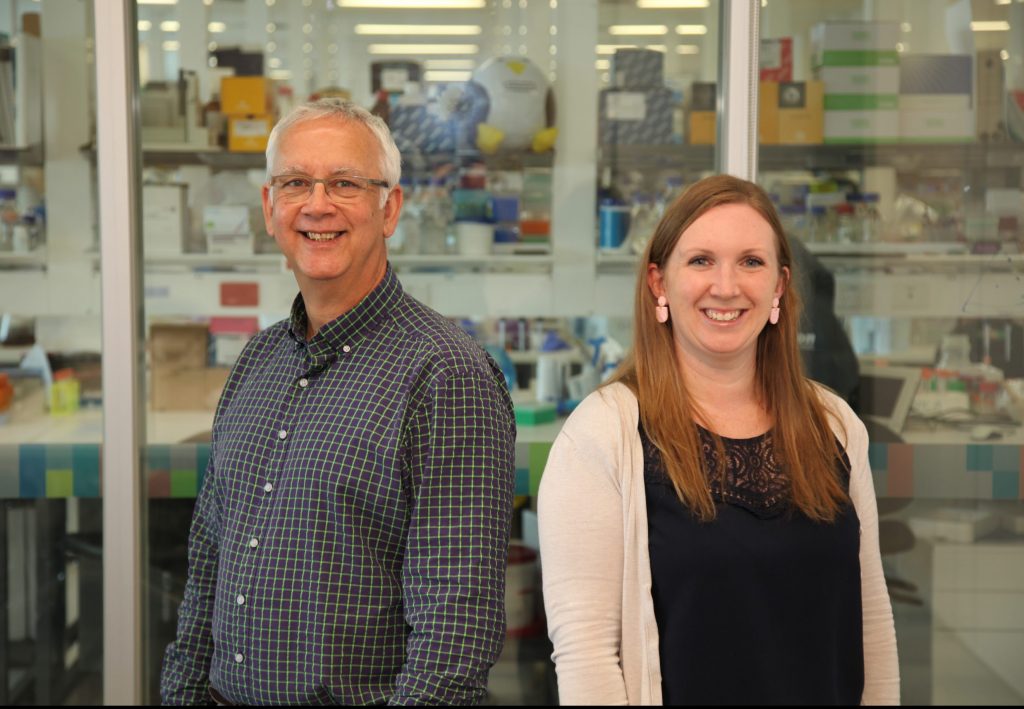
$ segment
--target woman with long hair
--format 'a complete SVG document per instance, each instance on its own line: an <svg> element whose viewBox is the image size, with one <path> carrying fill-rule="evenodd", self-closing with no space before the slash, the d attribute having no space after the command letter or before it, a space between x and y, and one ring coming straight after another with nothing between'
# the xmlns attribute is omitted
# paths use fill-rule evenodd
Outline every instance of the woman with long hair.
<svg viewBox="0 0 1024 709"><path fill-rule="evenodd" d="M879 555L876 508L865 427L841 397L805 378L797 340L800 307L790 247L770 199L757 184L720 174L695 183L668 208L643 255L636 291L633 348L611 381L583 401L564 426L551 451L539 490L540 536L546 610L562 704L898 704L899 680L894 626Z"/></svg>

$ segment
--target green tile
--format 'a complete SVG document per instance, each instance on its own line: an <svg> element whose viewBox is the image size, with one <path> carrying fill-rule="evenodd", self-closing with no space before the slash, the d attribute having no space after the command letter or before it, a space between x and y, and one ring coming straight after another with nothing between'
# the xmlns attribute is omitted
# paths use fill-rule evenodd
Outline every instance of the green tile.
<svg viewBox="0 0 1024 709"><path fill-rule="evenodd" d="M966 467L968 471L989 471L993 470L993 450L995 447L991 445L972 445L967 445L967 460Z"/></svg>
<svg viewBox="0 0 1024 709"><path fill-rule="evenodd" d="M68 498L73 497L73 474L71 469L48 469L46 472L46 498Z"/></svg>
<svg viewBox="0 0 1024 709"><path fill-rule="evenodd" d="M1019 499L1020 493L1019 485L1020 477L1019 473L1015 472L994 472L992 475L992 498L1002 500L1015 500Z"/></svg>
<svg viewBox="0 0 1024 709"><path fill-rule="evenodd" d="M183 498L196 497L198 489L197 485L198 481L198 475L196 470L172 470L170 474L170 494L172 498Z"/></svg>
<svg viewBox="0 0 1024 709"><path fill-rule="evenodd" d="M529 463L530 479L529 488L530 494L536 496L538 491L540 481L552 444L548 442L530 443Z"/></svg>

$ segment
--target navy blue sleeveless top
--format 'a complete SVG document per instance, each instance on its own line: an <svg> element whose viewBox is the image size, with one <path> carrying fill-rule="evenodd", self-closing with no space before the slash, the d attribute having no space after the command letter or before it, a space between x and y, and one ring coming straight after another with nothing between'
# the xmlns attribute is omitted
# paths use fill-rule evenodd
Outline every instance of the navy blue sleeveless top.
<svg viewBox="0 0 1024 709"><path fill-rule="evenodd" d="M708 474L717 516L711 523L700 522L683 505L667 477L660 453L641 428L654 605L658 629L664 704L746 704L835 705L860 703L864 679L858 516L849 501L833 523L815 523L790 505L789 481L782 466L775 463L770 432L751 439L723 439L727 461L724 476ZM711 433L698 426L707 470L718 471L717 454ZM850 481L845 454L836 464L847 490Z"/></svg>

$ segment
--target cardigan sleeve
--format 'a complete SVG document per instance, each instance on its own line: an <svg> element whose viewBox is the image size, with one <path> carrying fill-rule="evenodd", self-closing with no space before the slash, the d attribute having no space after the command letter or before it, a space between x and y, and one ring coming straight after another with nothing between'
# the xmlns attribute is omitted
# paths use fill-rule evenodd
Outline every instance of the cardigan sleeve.
<svg viewBox="0 0 1024 709"><path fill-rule="evenodd" d="M627 697L620 656L624 549L621 479L621 422L600 392L587 398L567 421L551 449L539 488L538 511L544 600L557 675L560 703L574 705L627 704Z"/></svg>
<svg viewBox="0 0 1024 709"><path fill-rule="evenodd" d="M847 432L847 452L851 465L850 495L859 518L861 527L860 556L862 591L863 637L865 676L862 705L898 705L900 701L900 682L896 640L892 610L882 567L879 543L877 506L868 456L868 437L864 424L850 411L843 417Z"/></svg>

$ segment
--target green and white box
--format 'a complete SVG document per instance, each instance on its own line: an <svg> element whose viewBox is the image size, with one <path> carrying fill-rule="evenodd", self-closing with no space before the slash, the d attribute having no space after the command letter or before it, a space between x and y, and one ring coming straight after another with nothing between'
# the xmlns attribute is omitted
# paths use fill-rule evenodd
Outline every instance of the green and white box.
<svg viewBox="0 0 1024 709"><path fill-rule="evenodd" d="M824 118L824 143L896 142L900 135L900 110L826 110Z"/></svg>
<svg viewBox="0 0 1024 709"><path fill-rule="evenodd" d="M825 94L884 94L895 95L899 93L900 81L900 66L823 66L817 73L824 86Z"/></svg>
<svg viewBox="0 0 1024 709"><path fill-rule="evenodd" d="M839 21L827 21L815 25L811 30L812 66L890 65L895 64L894 57L900 37L900 24L895 22Z"/></svg>

